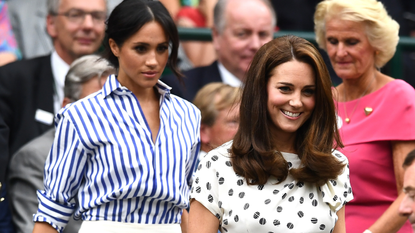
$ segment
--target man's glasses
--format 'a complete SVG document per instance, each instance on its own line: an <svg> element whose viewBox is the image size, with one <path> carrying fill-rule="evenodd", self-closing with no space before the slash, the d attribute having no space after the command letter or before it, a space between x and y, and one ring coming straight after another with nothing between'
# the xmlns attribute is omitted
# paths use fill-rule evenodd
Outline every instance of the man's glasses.
<svg viewBox="0 0 415 233"><path fill-rule="evenodd" d="M86 14L87 15L91 15L94 24L96 24L103 23L106 19L106 13L101 11L98 11L86 12L82 10L78 9L72 9L68 11L63 13L56 13L53 15L57 16L61 15L67 17L69 21L78 24L80 24L84 22Z"/></svg>

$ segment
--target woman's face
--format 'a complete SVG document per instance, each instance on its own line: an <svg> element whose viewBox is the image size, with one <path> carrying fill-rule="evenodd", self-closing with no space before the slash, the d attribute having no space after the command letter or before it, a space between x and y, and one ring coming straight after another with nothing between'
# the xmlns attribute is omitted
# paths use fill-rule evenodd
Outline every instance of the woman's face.
<svg viewBox="0 0 415 233"><path fill-rule="evenodd" d="M374 68L375 49L370 44L365 32L365 25L362 23L333 18L326 21L326 36L325 41L328 55L335 71L338 76L343 79L351 79L358 78L368 73L370 69Z"/></svg>
<svg viewBox="0 0 415 233"><path fill-rule="evenodd" d="M315 91L316 87L315 82L315 75L313 69L309 64L292 60L275 67L272 72L272 75L268 81L267 87L268 97L267 107L270 118L275 127L273 127L274 135L283 136L291 136L308 120L312 113L315 105Z"/></svg>
<svg viewBox="0 0 415 233"><path fill-rule="evenodd" d="M168 40L161 25L156 20L145 24L134 34L124 42L120 48L111 38L109 42L114 55L118 57L119 64L118 81L124 86L131 90L141 90L154 87L161 75L167 63L168 57Z"/></svg>

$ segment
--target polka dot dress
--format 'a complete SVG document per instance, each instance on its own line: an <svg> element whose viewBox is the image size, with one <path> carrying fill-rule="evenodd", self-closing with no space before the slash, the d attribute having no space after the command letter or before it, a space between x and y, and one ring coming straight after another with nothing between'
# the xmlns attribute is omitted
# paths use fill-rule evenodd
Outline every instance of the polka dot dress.
<svg viewBox="0 0 415 233"><path fill-rule="evenodd" d="M271 177L265 185L247 185L245 178L238 176L234 171L227 151L231 148L231 141L207 154L200 162L197 169L191 191L191 198L194 198L202 204L220 220L220 229L222 233L227 232L233 233L240 232L288 232L332 232L338 217L336 213L345 203L353 199L352 191L349 181L349 169L347 165L342 174L335 180L331 180L321 187L294 180L289 174L285 181L277 185L276 177ZM296 168L300 166L300 160L296 154L288 153L282 153L291 168ZM347 158L337 150L332 153L341 161L348 163Z"/></svg>

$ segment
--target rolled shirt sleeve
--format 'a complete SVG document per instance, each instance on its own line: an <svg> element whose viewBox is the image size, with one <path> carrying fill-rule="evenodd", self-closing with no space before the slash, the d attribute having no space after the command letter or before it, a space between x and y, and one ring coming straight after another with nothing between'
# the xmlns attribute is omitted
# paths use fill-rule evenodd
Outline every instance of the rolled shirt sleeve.
<svg viewBox="0 0 415 233"><path fill-rule="evenodd" d="M57 127L55 138L50 152L45 164L44 179L44 186L45 190L38 190L37 194L39 202L38 210L32 219L36 222L47 222L59 232L62 232L76 208L74 203L70 203L71 200L78 191L79 187L82 182L84 170L86 165L86 157L85 150L77 134L76 128L67 116L62 118Z"/></svg>

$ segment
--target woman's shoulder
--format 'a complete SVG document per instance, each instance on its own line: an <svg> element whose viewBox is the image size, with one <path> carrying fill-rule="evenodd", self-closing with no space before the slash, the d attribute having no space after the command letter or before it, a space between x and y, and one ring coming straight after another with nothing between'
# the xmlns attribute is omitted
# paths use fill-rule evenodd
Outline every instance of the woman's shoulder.
<svg viewBox="0 0 415 233"><path fill-rule="evenodd" d="M169 98L172 104L175 105L176 105L182 109L187 109L191 111L198 112L200 115L200 111L194 104L187 100L174 94L170 93L169 96Z"/></svg>
<svg viewBox="0 0 415 233"><path fill-rule="evenodd" d="M89 116L94 113L93 109L96 109L96 106L100 104L98 102L96 97L102 95L101 90L99 91L91 94L77 101L68 104L59 110L59 111L55 117L55 122L58 123L60 119L67 117L74 118L81 118L85 120L85 116Z"/></svg>
<svg viewBox="0 0 415 233"><path fill-rule="evenodd" d="M381 92L393 94L400 94L397 96L401 96L410 95L412 96L415 95L415 91L413 87L405 81L400 79L393 79L393 80L387 83L381 89L380 88Z"/></svg>
<svg viewBox="0 0 415 233"><path fill-rule="evenodd" d="M345 203L351 201L353 198L352 188L350 184L349 173L348 160L346 156L339 151L333 149L332 155L340 161L346 165L341 174L338 175L336 179L331 179L327 181L324 185L320 186L320 190L322 194L323 201L329 205L331 209L337 212Z"/></svg>
<svg viewBox="0 0 415 233"><path fill-rule="evenodd" d="M210 161L210 163L215 164L219 167L232 167L231 159L231 155L230 151L232 146L232 141L229 141L218 147L210 151L201 158L201 163L205 161L205 163Z"/></svg>
<svg viewBox="0 0 415 233"><path fill-rule="evenodd" d="M348 162L349 164L348 159L344 154L337 150L333 150L332 152L332 156L333 156L338 160L346 164L348 164Z"/></svg>
<svg viewBox="0 0 415 233"><path fill-rule="evenodd" d="M385 111L389 111L392 106L394 110L395 108L395 113L398 113L399 117L401 117L402 111L406 112L410 109L414 109L415 105L414 98L415 100L415 91L413 87L409 84L403 80L395 79L389 82L376 93L371 99L372 100L385 107Z"/></svg>

